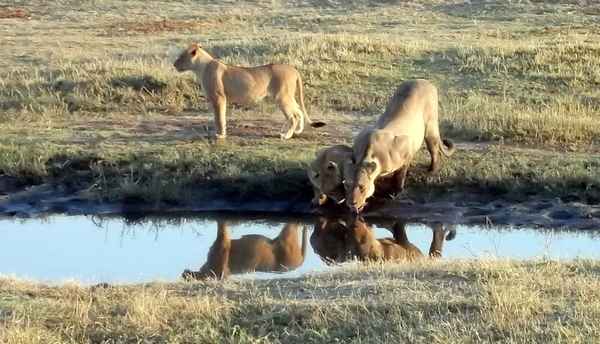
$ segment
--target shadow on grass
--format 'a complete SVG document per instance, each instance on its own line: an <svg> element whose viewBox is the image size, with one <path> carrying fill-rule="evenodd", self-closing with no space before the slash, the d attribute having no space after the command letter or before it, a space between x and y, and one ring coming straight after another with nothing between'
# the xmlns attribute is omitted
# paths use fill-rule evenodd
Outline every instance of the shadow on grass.
<svg viewBox="0 0 600 344"><path fill-rule="evenodd" d="M258 160L237 161L233 170L228 162L216 157L205 160L183 160L175 162L163 162L151 156L140 156L108 162L99 156L88 154L62 154L49 159L46 164L47 175L37 177L71 192L93 188L99 191L102 199L109 202L116 201L140 204L156 204L160 202L174 206L196 204L207 202L235 202L239 204L266 201L280 201L289 204L308 204L313 195L306 173L297 162L279 161L275 167L271 162ZM447 171L441 171L446 177L425 172L426 164L420 163L409 170L406 183L408 192L415 201L422 202L455 197L489 201L495 200L523 201L531 198L558 197L568 202L577 201L592 203L600 202L600 186L586 175L565 175L553 177L540 176L538 171L532 172L515 167L515 172L492 178L483 174L475 174L468 177L454 170L457 166L449 165L444 167ZM381 178L377 183L374 204L389 198L391 184L389 179ZM599 164L589 160L586 166L576 167L582 169L597 169Z"/></svg>
<svg viewBox="0 0 600 344"><path fill-rule="evenodd" d="M64 155L60 154L49 159L46 164L48 173L46 178L70 192L74 192L96 186L105 200L149 204L160 202L176 205L192 202L221 200L240 202L251 202L257 200L276 200L297 201L311 199L312 191L305 171L294 162L279 162L279 168L274 168L266 163L252 161L240 162L235 170L244 172L232 173L217 160L209 161L183 161L172 163L166 163L150 156L137 157L109 162L94 154L80 154Z"/></svg>
<svg viewBox="0 0 600 344"><path fill-rule="evenodd" d="M159 94L166 90L167 86L167 83L160 81L153 77L148 75L130 75L132 76L127 76L116 78L111 79L108 84L115 88L123 88L121 87L129 88L135 91L143 91L154 95Z"/></svg>

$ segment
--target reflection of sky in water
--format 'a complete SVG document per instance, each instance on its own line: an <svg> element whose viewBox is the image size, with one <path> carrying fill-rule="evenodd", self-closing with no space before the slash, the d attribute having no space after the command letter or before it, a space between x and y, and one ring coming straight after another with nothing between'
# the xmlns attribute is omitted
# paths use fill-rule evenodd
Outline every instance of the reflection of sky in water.
<svg viewBox="0 0 600 344"><path fill-rule="evenodd" d="M85 283L114 282L143 282L157 279L177 281L185 268L196 270L206 261L206 255L216 236L216 222L212 220L204 221L185 220L181 225L169 225L157 230L149 221L128 228L118 219L104 220L99 227L86 217L54 216L46 219L20 220L0 220L0 274L11 275L53 283L74 280ZM597 249L600 239L583 234L522 229L514 230L484 230L476 227L458 226L455 240L444 242L444 258L506 257L531 258L550 255L552 259L566 259L578 257L600 257ZM284 225L268 225L261 223L231 223L231 233L233 240L245 234L262 234L272 238L278 235ZM427 255L431 240L431 230L426 225L407 225L408 238ZM304 265L280 276L293 277L327 268L309 245ZM258 273L234 278L271 278L279 276L271 273ZM391 237L391 233L384 228L375 228L378 238ZM309 223L309 238L313 228ZM300 230L298 238L300 244L301 236Z"/></svg>

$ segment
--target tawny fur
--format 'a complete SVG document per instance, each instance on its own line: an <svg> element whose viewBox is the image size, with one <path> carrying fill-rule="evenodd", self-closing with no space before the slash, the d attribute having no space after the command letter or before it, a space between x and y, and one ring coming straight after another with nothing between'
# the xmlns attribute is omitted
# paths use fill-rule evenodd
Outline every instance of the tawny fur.
<svg viewBox="0 0 600 344"><path fill-rule="evenodd" d="M306 112L303 95L302 79L297 69L289 65L279 64L271 64L253 67L244 67L228 65L223 61L212 56L199 44L193 43L188 48L183 50L175 61L174 66L178 72L192 71L196 75L204 95L213 108L215 126L216 126L216 138L226 138L226 109L227 103L242 105L248 105L267 97L271 98L276 102L283 113L288 123L288 128L285 133L281 133L281 138L288 139L292 137L294 133L299 134L303 131L305 122L314 128L325 126L325 122L313 122ZM294 99L297 91L299 98L299 103Z"/></svg>
<svg viewBox="0 0 600 344"><path fill-rule="evenodd" d="M187 269L182 273L182 278L188 280L192 279L225 278L230 275L240 274L253 271L274 272L282 272L297 269L304 261L306 256L307 240L307 228L303 227L301 247L298 243L298 232L301 224L286 224L278 236L273 239L260 235L245 235L238 239L231 240L229 226L226 221L218 221L218 229L217 238L209 250L206 263L197 271L191 271Z"/></svg>
<svg viewBox="0 0 600 344"><path fill-rule="evenodd" d="M410 242L406 233L405 223L401 222L397 222L392 225L393 238L387 238L377 239L373 230L362 220L358 219L354 223L350 225L346 242L346 250L359 259L365 261L405 261L409 262L421 260L425 257L419 248L414 245ZM448 230L444 230L441 224L432 225L433 236L429 251L429 258L441 258L444 240L444 236L447 232L446 240L451 240L455 237L456 233L455 229Z"/></svg>
<svg viewBox="0 0 600 344"><path fill-rule="evenodd" d="M351 258L345 253L345 240L348 230L346 223L344 220L338 217L330 216L319 216L315 221L313 230L309 240L314 252L328 265L345 262Z"/></svg>
<svg viewBox="0 0 600 344"><path fill-rule="evenodd" d="M310 181L313 187L314 195L312 202L313 205L323 205L329 197L339 204L343 202L345 198L345 193L343 183L344 168L345 162L352 159L353 151L351 147L344 145L334 145L334 146L321 149L317 152L316 158L307 165L307 173Z"/></svg>
<svg viewBox="0 0 600 344"><path fill-rule="evenodd" d="M455 147L453 141L446 139L442 140L440 135L438 113L438 90L429 81L421 79L412 79L404 82L399 85L387 106L385 111L373 127L362 129L354 140L354 162L345 171L344 185L346 190L346 204L356 212L362 210L368 198L372 196L375 190L375 179L381 176L393 175L392 181L394 193L398 194L404 190L405 177L411 161L424 142L431 156L430 171L436 171L440 169L443 156L449 157L453 154Z"/></svg>

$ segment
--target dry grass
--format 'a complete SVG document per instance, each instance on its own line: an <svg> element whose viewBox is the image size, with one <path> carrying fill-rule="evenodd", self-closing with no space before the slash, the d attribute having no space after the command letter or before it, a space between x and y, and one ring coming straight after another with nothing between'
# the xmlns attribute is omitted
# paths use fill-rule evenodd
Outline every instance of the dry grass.
<svg viewBox="0 0 600 344"><path fill-rule="evenodd" d="M464 145L448 165L443 179L416 173L413 180L448 180L451 186L484 189L497 182L501 191L524 182L528 193L547 192L554 195L581 193L593 201L600 197L594 165L600 150L599 84L600 44L597 7L576 1L474 1L463 3L451 1L245 1L153 2L151 7L144 1L96 1L74 6L72 1L21 2L2 11L24 11L32 17L0 19L0 35L4 38L0 61L0 171L28 183L46 181L68 182L66 188L94 187L109 199L128 197L149 200L181 199L190 186L212 180L237 181L232 194L277 177L294 180L280 195L287 196L306 182L299 167L322 145L351 141L353 131L378 117L396 85L405 78L426 77L440 87L443 134L460 141L480 140L493 142L496 154L515 144L557 149L528 155L517 150L500 160ZM330 124L284 144L275 138L284 121L277 108L268 102L249 109L229 109L230 142L216 144L205 138L206 126L212 126L212 115L191 74L177 74L171 64L179 50L195 41L203 43L213 54L234 64L247 65L277 62L294 64L303 74L308 111L314 119L324 120ZM96 159L78 169L55 168L70 160L83 161L92 153ZM426 188L446 190L449 184L433 182ZM486 166L476 170L469 167L474 162Z"/></svg>
<svg viewBox="0 0 600 344"><path fill-rule="evenodd" d="M599 262L586 260L563 262L544 260L522 262L498 260L476 260L472 261L431 262L409 267L389 264L364 266L351 265L335 273L313 275L291 280L237 280L184 283L153 283L142 285L86 287L73 284L65 284L53 287L7 278L0 278L0 342L5 343L330 343L379 343L383 342L438 343L591 343L600 340L596 322L600 314Z"/></svg>

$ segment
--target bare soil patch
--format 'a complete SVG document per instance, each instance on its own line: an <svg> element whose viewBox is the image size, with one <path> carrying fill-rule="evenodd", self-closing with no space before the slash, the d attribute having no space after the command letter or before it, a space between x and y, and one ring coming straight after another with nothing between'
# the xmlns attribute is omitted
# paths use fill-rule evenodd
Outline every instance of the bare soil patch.
<svg viewBox="0 0 600 344"><path fill-rule="evenodd" d="M25 10L21 9L14 10L8 9L0 9L0 19L22 18L30 17L29 16L29 15Z"/></svg>

